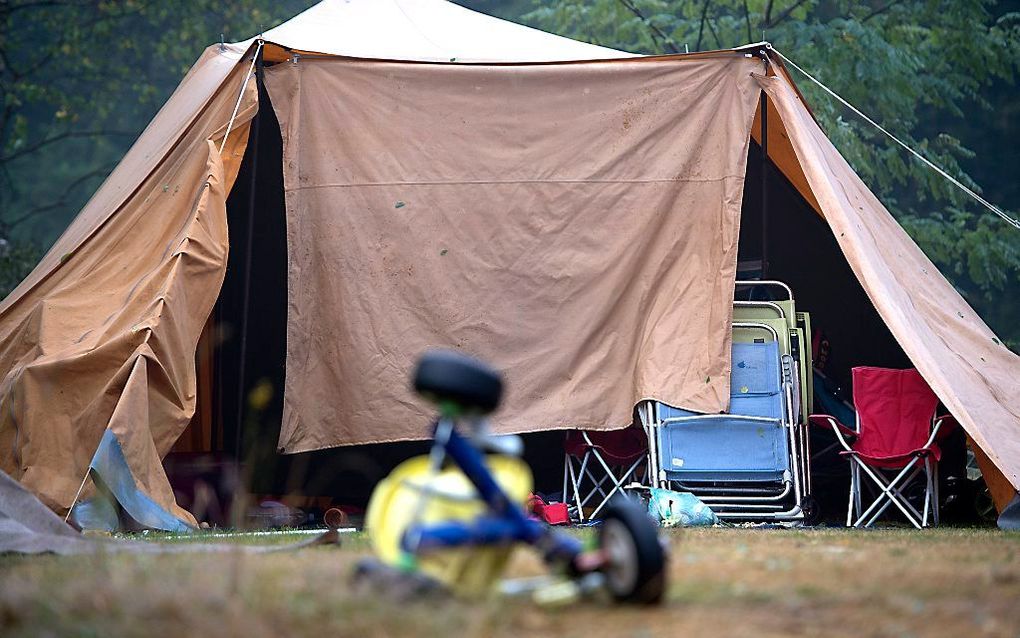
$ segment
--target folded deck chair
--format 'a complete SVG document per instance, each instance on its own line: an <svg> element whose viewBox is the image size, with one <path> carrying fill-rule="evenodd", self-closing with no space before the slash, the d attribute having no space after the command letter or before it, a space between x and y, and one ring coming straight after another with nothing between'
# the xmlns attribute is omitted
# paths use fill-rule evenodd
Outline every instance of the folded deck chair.
<svg viewBox="0 0 1020 638"><path fill-rule="evenodd" d="M579 522L598 519L598 515L614 496L622 492L624 486L633 479L646 460L647 452L647 438L640 428L629 427L621 430L607 431L590 431L572 430L567 432L564 443L565 454L564 467L563 502L576 504ZM585 515L585 508L591 509L591 514Z"/></svg>
<svg viewBox="0 0 1020 638"><path fill-rule="evenodd" d="M657 403L652 416L655 460L652 464L662 485L681 491L690 491L707 503L722 518L790 521L804 518L800 506L803 496L805 459L799 459L798 427L792 418L790 407L793 395L789 357L781 355L777 340L761 342L733 342L730 409L728 414L700 414Z"/></svg>
<svg viewBox="0 0 1020 638"><path fill-rule="evenodd" d="M856 410L856 429L851 429L831 415L811 415L812 423L832 429L843 450L842 454L850 460L851 474L847 526L869 527L892 505L896 506L909 522L919 529L938 522L938 463L941 453L938 444L940 431L946 431L954 422L950 416L934 417L939 400L919 373L913 369L900 370L870 367L855 367L852 371L854 406ZM906 496L906 489L923 472L925 477L923 512L919 512ZM870 478L880 490L878 496L866 509L862 509L862 474Z"/></svg>
<svg viewBox="0 0 1020 638"><path fill-rule="evenodd" d="M813 379L811 374L812 352L812 340L811 319L809 313L797 311L793 291L786 283L776 280L738 280L735 285L734 318L735 325L742 321L760 321L776 328L779 333L782 353L791 355L794 368L792 379L794 386L794 399L791 403L794 420L802 426L798 428L798 440L801 445L798 456L803 459L811 458L810 439L807 435L808 417L813 400ZM804 475L806 492L810 492L811 478L805 462L801 469ZM734 330L734 340L747 340L744 331Z"/></svg>

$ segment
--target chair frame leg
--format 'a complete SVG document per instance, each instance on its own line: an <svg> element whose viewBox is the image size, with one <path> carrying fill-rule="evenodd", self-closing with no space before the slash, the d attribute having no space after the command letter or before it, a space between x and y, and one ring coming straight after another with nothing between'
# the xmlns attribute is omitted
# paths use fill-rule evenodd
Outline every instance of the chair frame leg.
<svg viewBox="0 0 1020 638"><path fill-rule="evenodd" d="M860 468L859 462L856 462L854 466L854 475L856 488L854 493L855 505L856 511L858 515L861 515L863 507L863 496L862 491L863 487L861 479Z"/></svg>
<svg viewBox="0 0 1020 638"><path fill-rule="evenodd" d="M932 483L931 479L932 477L930 459L926 456L924 459L925 483L925 493L923 509L922 524L923 527L929 527L929 513L931 509L932 502Z"/></svg>
<svg viewBox="0 0 1020 638"><path fill-rule="evenodd" d="M570 454L564 454L564 465L563 478L561 502L565 503L568 502L568 470L570 463Z"/></svg>
<svg viewBox="0 0 1020 638"><path fill-rule="evenodd" d="M890 498L884 491L876 498L876 502L883 502L882 506L869 517L861 527L871 527L888 508L890 505L894 504L894 499ZM922 515L913 507L902 493L900 489L896 487L891 487L888 491L899 499L903 499L895 502L900 503L911 511L907 518L916 528L918 525L916 521L921 519ZM903 483L905 485L909 484L924 469L918 466L907 478Z"/></svg>
<svg viewBox="0 0 1020 638"><path fill-rule="evenodd" d="M919 530L938 524L938 463L928 456L912 458L894 478L887 480L878 469L872 469L855 457L851 459L853 467L851 475L851 503L848 509L847 523L848 527L871 527L890 505L896 505L911 524ZM922 472L924 472L924 505L921 512L909 501L903 490ZM862 469L881 491L872 503L862 512L860 508L861 486L861 473ZM853 511L857 503L858 518L854 522Z"/></svg>
<svg viewBox="0 0 1020 638"><path fill-rule="evenodd" d="M582 523L593 520L609 502L615 493L623 493L623 486L648 459L644 456L639 457L628 465L610 466L598 453L588 449L580 459L565 453L564 470L563 502L574 501L578 511L578 520ZM596 497L600 497L597 507L587 516L583 508ZM604 472L600 477L592 470L598 462ZM573 498L568 494L573 487Z"/></svg>
<svg viewBox="0 0 1020 638"><path fill-rule="evenodd" d="M857 484L856 459L850 457L850 484L846 524L847 527L851 527L854 519L854 508L856 500L855 493L858 487Z"/></svg>
<svg viewBox="0 0 1020 638"><path fill-rule="evenodd" d="M568 465L572 485L574 492L574 499L577 509L579 522L584 522L584 518L583 505L581 501L580 491L576 473L575 472L572 459ZM568 459L570 458L568 454Z"/></svg>
<svg viewBox="0 0 1020 638"><path fill-rule="evenodd" d="M626 481L644 461L642 457L636 460L617 477L616 473L612 471L601 457L597 458L609 474L614 477L614 486L604 498L602 502L591 514L590 519L596 518L598 514L610 501L613 495L617 493L622 493L623 485Z"/></svg>
<svg viewBox="0 0 1020 638"><path fill-rule="evenodd" d="M892 504L896 505L911 524L918 529L923 529L917 517L918 511L914 509L913 515L904 505L905 499L897 486L902 482L906 484L913 480L921 468L914 468L917 458L908 463L904 469L893 479L887 483L880 478L872 469L861 463L862 469L882 491L875 500L862 514L855 527L870 527L877 519L879 513L885 509L886 503L864 526L860 525L883 500L887 499ZM907 482L903 480L907 476Z"/></svg>

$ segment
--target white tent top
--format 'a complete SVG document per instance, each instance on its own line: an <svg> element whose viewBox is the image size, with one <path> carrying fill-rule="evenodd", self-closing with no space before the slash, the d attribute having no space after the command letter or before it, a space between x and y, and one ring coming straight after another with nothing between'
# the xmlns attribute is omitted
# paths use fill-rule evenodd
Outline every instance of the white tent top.
<svg viewBox="0 0 1020 638"><path fill-rule="evenodd" d="M433 62L533 62L622 58L636 55L565 38L476 12L443 0L324 0L286 22L266 32L264 40L292 49L350 57Z"/></svg>

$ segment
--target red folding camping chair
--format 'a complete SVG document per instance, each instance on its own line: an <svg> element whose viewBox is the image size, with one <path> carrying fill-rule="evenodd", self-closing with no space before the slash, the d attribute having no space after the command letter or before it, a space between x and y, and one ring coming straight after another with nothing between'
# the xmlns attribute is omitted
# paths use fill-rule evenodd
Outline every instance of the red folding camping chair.
<svg viewBox="0 0 1020 638"><path fill-rule="evenodd" d="M871 527L890 505L895 505L914 526L920 529L929 525L929 512L933 526L938 524L938 463L941 453L937 442L945 422L947 431L955 423L950 416L934 417L939 399L915 369L900 370L871 367L855 367L852 371L854 405L857 413L856 429L850 429L830 415L811 415L812 424L832 428L851 466L851 482L846 526ZM906 497L906 489L923 470L926 481L922 514ZM880 490L879 496L866 508L862 510L862 473L872 479Z"/></svg>
<svg viewBox="0 0 1020 638"><path fill-rule="evenodd" d="M625 429L609 431L590 431L568 430L564 443L565 455L564 468L563 501L576 504L579 522L596 519L599 513L616 493L622 493L623 488L633 477L647 457L647 436L641 428L633 426ZM590 515L585 515L585 507L594 508Z"/></svg>

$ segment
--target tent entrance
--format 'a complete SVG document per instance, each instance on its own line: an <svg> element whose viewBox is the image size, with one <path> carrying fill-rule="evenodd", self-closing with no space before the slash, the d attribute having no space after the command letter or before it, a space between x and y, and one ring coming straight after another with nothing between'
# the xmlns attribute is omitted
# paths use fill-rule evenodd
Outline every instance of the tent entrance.
<svg viewBox="0 0 1020 638"><path fill-rule="evenodd" d="M354 504L365 503L376 482L401 460L427 450L424 442L352 446L292 455L277 454L276 448L282 418L286 349L287 307L287 257L281 133L268 94L260 84L260 115L252 125L258 127L258 144L250 144L227 204L231 251L221 293L199 349L200 409L176 450L210 452L225 463L239 457L251 492L273 496L297 492ZM826 223L778 169L770 165L763 185L761 147L752 139L749 148L742 208L738 260L751 271L740 276L759 274L763 247L768 257L767 277L787 282L796 296L798 308L810 312L814 329L823 333L829 344L824 372L849 394L850 369L856 365L911 367L909 360L886 327L851 270ZM538 490L554 491L562 479L561 432L546 432L527 436L528 461L535 469ZM834 472L831 482L815 477L818 494L833 494L832 512L845 495L843 472ZM251 251L247 333L243 375L240 367L244 302L246 249L250 238ZM768 234L762 240L762 194L767 192ZM249 201L254 201L254 225L248 225Z"/></svg>
<svg viewBox="0 0 1020 638"><path fill-rule="evenodd" d="M811 313L813 329L825 333L830 343L829 359L825 367L826 373L844 387L849 388L851 366L862 365L902 368L912 365L880 317L847 263L829 227L774 165L770 165L765 184L768 199L767 278L781 280L789 285L797 299L797 307ZM752 274L762 261L762 167L760 146L752 140L749 150L742 208L738 261L748 266Z"/></svg>
<svg viewBox="0 0 1020 638"><path fill-rule="evenodd" d="M737 276L761 275L762 247L768 252L766 278L780 280L789 285L795 297L798 311L810 312L812 329L824 344L821 361L816 350L816 364L842 398L851 402L851 368L864 365L893 368L910 368L914 366L887 327L849 266L829 226L771 161L766 171L764 190L767 194L767 238L762 242L762 153L760 145L752 140L749 150L743 199L738 259L747 270ZM844 509L849 480L845 461L833 452L814 459L813 467L814 496L819 500L825 516L836 520ZM966 441L962 431L958 431L943 443L942 479L952 481L966 476ZM813 451L825 450L833 441L828 431L811 431ZM821 388L816 388L816 407ZM950 488L942 491L946 496L954 490Z"/></svg>

